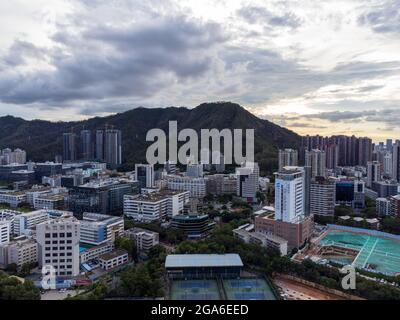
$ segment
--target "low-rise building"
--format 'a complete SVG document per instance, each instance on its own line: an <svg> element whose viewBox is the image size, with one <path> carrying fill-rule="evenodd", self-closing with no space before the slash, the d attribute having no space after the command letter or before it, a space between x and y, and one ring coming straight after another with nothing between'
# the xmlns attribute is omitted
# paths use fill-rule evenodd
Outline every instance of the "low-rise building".
<svg viewBox="0 0 400 320"><path fill-rule="evenodd" d="M108 242L114 242L116 238L122 235L124 230L124 221L123 217L119 217L100 214L90 213L83 213L83 218L80 222L80 242L85 244L98 245Z"/></svg>
<svg viewBox="0 0 400 320"><path fill-rule="evenodd" d="M184 231L185 235L190 239L196 239L203 238L209 235L216 224L210 220L208 215L196 215L190 214L188 215L180 215L173 217L171 223L171 227L177 229Z"/></svg>
<svg viewBox="0 0 400 320"><path fill-rule="evenodd" d="M277 220L271 215L262 215L255 217L255 231L263 234L267 234L277 236L284 239L288 241L289 250L294 248L298 248L305 244L305 242L311 238L313 231L313 217L306 217L296 223L286 222L281 220Z"/></svg>
<svg viewBox="0 0 400 320"><path fill-rule="evenodd" d="M33 264L38 262L38 245L36 241L23 236L14 239L14 240L6 244L0 245L0 268L6 269L8 265L12 264L16 264L19 269L24 265L29 264Z"/></svg>
<svg viewBox="0 0 400 320"><path fill-rule="evenodd" d="M124 236L134 240L135 242L138 253L147 253L151 250L150 249L159 244L159 234L156 232L140 228L134 228L127 230L124 232Z"/></svg>
<svg viewBox="0 0 400 320"><path fill-rule="evenodd" d="M183 176L173 175L169 175L166 177L168 189L178 191L190 191L190 197L197 198L204 198L207 194L207 178L198 178Z"/></svg>
<svg viewBox="0 0 400 320"><path fill-rule="evenodd" d="M123 250L115 250L113 251L105 254L99 257L99 263L101 268L105 270L108 270L113 269L120 266L128 263L129 261L129 256L127 251Z"/></svg>
<svg viewBox="0 0 400 320"><path fill-rule="evenodd" d="M92 260L98 259L101 256L114 250L114 244L110 242L108 242L103 244L86 249L80 252L80 263L82 264Z"/></svg>
<svg viewBox="0 0 400 320"><path fill-rule="evenodd" d="M26 196L25 192L19 191L15 192L11 191L2 191L4 192L0 192L0 204L7 204L12 208L16 208L21 204L25 202L26 202Z"/></svg>
<svg viewBox="0 0 400 320"><path fill-rule="evenodd" d="M269 247L277 249L280 252L281 256L286 256L288 253L288 241L275 235L262 233L258 232L254 232L254 225L248 224L241 226L233 231L235 237L247 243L251 243L260 245L264 247Z"/></svg>
<svg viewBox="0 0 400 320"><path fill-rule="evenodd" d="M148 222L160 220L178 215L183 212L184 206L189 200L190 193L186 191L181 192L168 190L160 190L162 191L148 193L140 195L125 195L124 200L124 215L135 220Z"/></svg>

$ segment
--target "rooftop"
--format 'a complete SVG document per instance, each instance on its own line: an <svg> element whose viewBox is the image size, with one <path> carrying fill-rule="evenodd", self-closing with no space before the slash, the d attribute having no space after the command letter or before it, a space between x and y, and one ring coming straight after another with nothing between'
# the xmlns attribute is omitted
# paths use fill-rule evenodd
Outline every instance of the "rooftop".
<svg viewBox="0 0 400 320"><path fill-rule="evenodd" d="M148 202L156 202L164 199L168 197L188 192L189 191L177 191L169 190L165 189L157 192L153 192L145 194L139 195L132 195L134 198L134 200Z"/></svg>
<svg viewBox="0 0 400 320"><path fill-rule="evenodd" d="M165 262L165 267L168 268L194 267L243 267L243 262L238 254L225 254L221 255L215 254L185 254L181 255L168 255Z"/></svg>
<svg viewBox="0 0 400 320"><path fill-rule="evenodd" d="M114 250L114 251L107 253L99 257L99 259L108 260L113 259L120 256L127 254L129 253L125 250Z"/></svg>

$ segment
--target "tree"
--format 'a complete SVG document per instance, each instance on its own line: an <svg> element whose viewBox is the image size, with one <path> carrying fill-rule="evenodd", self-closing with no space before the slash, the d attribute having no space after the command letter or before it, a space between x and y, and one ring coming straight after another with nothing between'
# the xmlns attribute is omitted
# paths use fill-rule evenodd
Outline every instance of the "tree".
<svg viewBox="0 0 400 320"><path fill-rule="evenodd" d="M126 250L131 258L135 260L137 257L137 248L135 243L133 239L124 237L120 237L115 240L115 246L116 248Z"/></svg>

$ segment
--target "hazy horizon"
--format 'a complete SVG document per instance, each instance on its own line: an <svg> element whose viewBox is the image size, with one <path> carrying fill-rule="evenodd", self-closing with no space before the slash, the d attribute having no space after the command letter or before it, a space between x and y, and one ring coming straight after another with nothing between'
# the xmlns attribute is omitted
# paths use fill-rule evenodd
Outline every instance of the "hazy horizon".
<svg viewBox="0 0 400 320"><path fill-rule="evenodd" d="M0 26L3 32L0 41L0 116L8 114L26 119L41 119L55 121L72 121L107 115L143 106L148 108L174 106L194 107L204 102L215 101L231 101L241 105L254 114L303 135L351 135L371 137L375 142L400 137L400 2L376 0L336 0L334 7L331 1L255 1L235 0L226 1L162 0L116 0L112 2L80 0L19 0L0 4Z"/></svg>

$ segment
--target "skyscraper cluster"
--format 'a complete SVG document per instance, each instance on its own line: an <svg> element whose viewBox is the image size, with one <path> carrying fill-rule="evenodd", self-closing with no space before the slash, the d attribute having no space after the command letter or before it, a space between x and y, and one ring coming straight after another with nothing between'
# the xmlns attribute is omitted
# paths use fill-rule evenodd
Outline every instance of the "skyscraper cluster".
<svg viewBox="0 0 400 320"><path fill-rule="evenodd" d="M122 144L121 131L113 129L107 129L103 130L96 130L94 136L91 130L82 130L79 136L74 133L63 133L63 161L92 160L104 161L111 167L116 167L122 164Z"/></svg>
<svg viewBox="0 0 400 320"><path fill-rule="evenodd" d="M302 137L302 150L306 150L310 151L314 149L318 149L326 152L327 156L327 168L332 169L336 166L355 166L357 165L366 166L368 161L372 160L373 145L371 138L363 137L358 138L354 136L339 136L323 137L318 135L316 136L307 136Z"/></svg>

